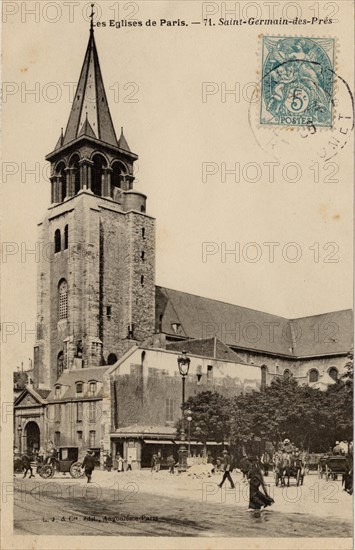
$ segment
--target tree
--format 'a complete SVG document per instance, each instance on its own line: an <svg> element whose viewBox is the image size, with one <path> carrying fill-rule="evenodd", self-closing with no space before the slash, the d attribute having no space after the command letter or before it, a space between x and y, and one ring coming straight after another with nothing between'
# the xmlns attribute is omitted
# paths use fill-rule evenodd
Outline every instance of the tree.
<svg viewBox="0 0 355 550"><path fill-rule="evenodd" d="M345 373L337 380L336 384L329 387L325 393L325 408L328 414L329 424L329 433L330 445L334 445L335 440L344 440L350 442L353 437L353 351L351 350L347 357L347 362L345 366Z"/></svg>
<svg viewBox="0 0 355 550"><path fill-rule="evenodd" d="M312 450L321 446L327 427L327 415L324 409L325 396L321 391L307 386L299 386L294 378L286 379L278 376L261 392L252 392L248 394L235 397L231 402L231 412L229 420L231 439L235 445L243 444L249 452L254 452L260 441L269 441L276 447L278 443L287 437L293 441L297 447Z"/></svg>
<svg viewBox="0 0 355 550"><path fill-rule="evenodd" d="M208 391L204 391L188 399L185 405L184 410L191 409L192 413L192 418L190 427L191 435L194 439L203 443L204 447L204 452L206 455L206 447L207 441L212 440L218 442L223 442L227 440L229 436L228 428L229 400L217 392ZM181 432L182 422L180 419L177 424L177 431Z"/></svg>

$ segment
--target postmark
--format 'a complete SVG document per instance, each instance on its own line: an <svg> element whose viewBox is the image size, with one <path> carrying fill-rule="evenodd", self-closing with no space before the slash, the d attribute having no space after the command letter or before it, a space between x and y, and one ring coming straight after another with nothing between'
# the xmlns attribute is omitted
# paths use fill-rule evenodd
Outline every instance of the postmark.
<svg viewBox="0 0 355 550"><path fill-rule="evenodd" d="M337 68L333 69L328 65L327 74L332 81L328 85L328 95L331 91L330 107L331 111L331 126L318 124L317 121L308 119L304 116L299 120L299 124L271 122L272 114L267 114L270 123L262 123L261 118L262 109L267 107L262 105L264 92L270 81L270 72L263 70L261 79L258 83L249 101L248 116L248 123L257 144L269 157L279 162L286 158L291 162L306 163L311 167L323 165L336 157L352 141L355 120L354 97L348 81L351 77L348 66L344 61L345 53L341 51L339 39L324 38L319 40L333 40L333 59ZM264 45L264 38L283 40L287 40L287 37L268 37L260 36L260 67L263 57L263 49L266 48L266 57L268 53L268 47ZM273 70L279 66L286 66L295 62L295 60L285 60L282 65L275 62ZM298 40L315 41L315 37L297 37ZM308 62L305 66L318 67L317 62ZM286 100L287 96L285 91L282 101ZM299 94L294 94L293 100L295 101ZM314 88L312 84L307 81L308 86ZM267 93L271 98L271 89ZM318 116L321 111L316 111Z"/></svg>
<svg viewBox="0 0 355 550"><path fill-rule="evenodd" d="M260 101L260 124L265 125L288 126L310 126L331 128L333 119L333 95L334 53L335 43L334 38L282 37L264 36L262 44L262 87Z"/></svg>

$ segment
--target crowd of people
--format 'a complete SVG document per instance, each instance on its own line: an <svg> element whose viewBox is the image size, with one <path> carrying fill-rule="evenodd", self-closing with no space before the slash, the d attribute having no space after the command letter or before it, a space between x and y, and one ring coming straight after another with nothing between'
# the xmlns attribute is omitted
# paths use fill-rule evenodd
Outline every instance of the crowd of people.
<svg viewBox="0 0 355 550"><path fill-rule="evenodd" d="M265 451L258 457L252 454L248 455L244 453L238 464L244 482L249 484L249 510L258 512L275 503L267 491L264 476L268 476L271 468L275 469L278 457L287 457L292 460L299 460L306 466L306 455L291 443L289 439L285 439L273 454ZM21 455L23 473L23 477L34 477L32 463L43 464L50 463L57 458L58 451L50 440L45 449L41 446L38 450L28 451ZM218 485L221 489L227 480L231 489L236 488L231 474L236 467L229 452L226 448L219 457L215 458L209 453L205 460L211 467L211 473L223 472L222 479ZM104 460L105 471L111 472L113 469L119 473L132 470L133 458L129 454L125 460L118 451L113 459L112 454L107 454ZM151 472L160 472L162 465L167 466L169 474L174 474L177 464L176 460L172 454L164 458L159 450L151 456ZM82 462L82 466L88 483L91 483L92 476L97 460L94 450L88 449ZM343 478L342 482L345 491L352 495L353 490L352 475L353 470L352 453L346 454L347 466L347 471ZM345 455L344 450L337 441L335 446L331 451L330 455Z"/></svg>

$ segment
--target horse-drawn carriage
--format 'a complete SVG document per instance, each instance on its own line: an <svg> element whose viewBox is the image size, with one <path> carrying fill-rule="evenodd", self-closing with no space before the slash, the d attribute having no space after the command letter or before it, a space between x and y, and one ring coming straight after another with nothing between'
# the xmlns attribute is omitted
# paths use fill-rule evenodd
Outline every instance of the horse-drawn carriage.
<svg viewBox="0 0 355 550"><path fill-rule="evenodd" d="M344 476L348 473L349 469L348 462L346 456L342 455L329 455L331 456L321 457L319 464L319 474L320 478L325 477L326 481L332 480L336 480L338 476Z"/></svg>
<svg viewBox="0 0 355 550"><path fill-rule="evenodd" d="M290 478L292 477L296 479L296 486L303 485L305 473L305 464L300 457L289 455L282 453L275 453L273 460L274 465L275 485L277 488L280 482L283 488L286 484L286 477L287 479L287 485L289 488L290 482Z"/></svg>
<svg viewBox="0 0 355 550"><path fill-rule="evenodd" d="M78 447L59 447L58 452L56 456L51 456L48 460L43 463L39 463L37 467L37 471L40 476L45 479L52 478L55 472L60 472L64 474L68 472L74 478L81 478L85 475L79 460L78 462L79 452Z"/></svg>

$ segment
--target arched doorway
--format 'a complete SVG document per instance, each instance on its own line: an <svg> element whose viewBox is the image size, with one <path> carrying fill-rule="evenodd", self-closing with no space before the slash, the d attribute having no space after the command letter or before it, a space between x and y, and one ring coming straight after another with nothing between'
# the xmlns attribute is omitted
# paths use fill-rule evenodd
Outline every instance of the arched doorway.
<svg viewBox="0 0 355 550"><path fill-rule="evenodd" d="M25 440L27 445L26 449L22 449L25 451L28 450L32 451L34 450L38 450L40 446L40 431L39 427L37 423L33 421L30 421L26 426L25 430L25 434L26 438Z"/></svg>

